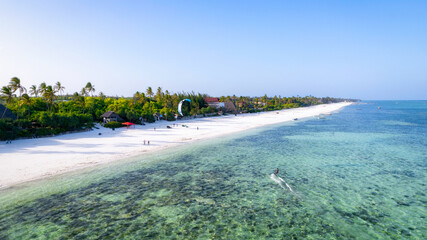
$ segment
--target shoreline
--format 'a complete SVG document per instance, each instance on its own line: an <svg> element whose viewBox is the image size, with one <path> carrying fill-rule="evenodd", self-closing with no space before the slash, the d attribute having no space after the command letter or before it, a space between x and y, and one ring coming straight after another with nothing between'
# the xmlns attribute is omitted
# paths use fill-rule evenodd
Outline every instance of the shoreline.
<svg viewBox="0 0 427 240"><path fill-rule="evenodd" d="M247 114L231 115L216 117L200 118L170 122L162 120L151 124L141 125L129 128L121 128L114 131L103 127L89 131L65 134L53 137L15 140L12 144L0 144L0 191L24 183L47 178L107 163L114 162L149 153L155 153L162 150L188 144L195 141L209 139L244 131L249 129L291 121L296 118L300 119L330 113L352 104L348 102L341 103L323 104L314 106L266 112ZM144 141L150 141L150 145L144 145ZM188 127L181 126L186 124ZM165 127L170 125L172 128Z"/></svg>

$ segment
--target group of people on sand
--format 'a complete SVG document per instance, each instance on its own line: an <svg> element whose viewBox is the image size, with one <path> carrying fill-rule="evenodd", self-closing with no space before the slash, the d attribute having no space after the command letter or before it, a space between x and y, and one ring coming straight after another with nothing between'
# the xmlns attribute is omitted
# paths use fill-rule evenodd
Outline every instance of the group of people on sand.
<svg viewBox="0 0 427 240"><path fill-rule="evenodd" d="M144 138L143 143L144 145L150 145L150 141L148 140L147 142ZM148 144L146 144L146 143L147 143Z"/></svg>

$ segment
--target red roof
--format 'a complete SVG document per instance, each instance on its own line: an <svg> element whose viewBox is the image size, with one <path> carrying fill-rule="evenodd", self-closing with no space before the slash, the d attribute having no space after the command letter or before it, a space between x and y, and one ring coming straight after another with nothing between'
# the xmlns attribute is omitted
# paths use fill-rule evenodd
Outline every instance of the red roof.
<svg viewBox="0 0 427 240"><path fill-rule="evenodd" d="M219 102L219 99L218 98L208 97L203 99L206 101L204 102L210 103Z"/></svg>

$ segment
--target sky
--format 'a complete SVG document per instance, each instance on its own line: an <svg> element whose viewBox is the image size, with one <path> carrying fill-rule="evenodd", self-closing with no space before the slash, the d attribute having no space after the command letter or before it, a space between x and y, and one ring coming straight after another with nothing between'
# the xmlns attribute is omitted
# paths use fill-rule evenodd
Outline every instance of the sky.
<svg viewBox="0 0 427 240"><path fill-rule="evenodd" d="M21 79L21 83L28 88L41 83L54 84L59 80L65 87L65 92L72 93L79 91L90 81L96 90L110 96L131 96L137 91L144 92L150 86L154 89L161 88L170 92L198 92L216 96L230 95L245 96L294 96L339 97L369 100L427 100L427 1L360 0L354 1L303 0L299 1L221 1L159 0L155 1L39 0L0 0L0 86L5 86L15 76Z"/></svg>

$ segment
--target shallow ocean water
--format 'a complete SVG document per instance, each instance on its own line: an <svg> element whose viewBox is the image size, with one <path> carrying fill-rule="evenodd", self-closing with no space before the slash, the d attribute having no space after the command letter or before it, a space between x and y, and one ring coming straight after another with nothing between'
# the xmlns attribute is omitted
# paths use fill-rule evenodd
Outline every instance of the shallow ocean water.
<svg viewBox="0 0 427 240"><path fill-rule="evenodd" d="M241 135L212 140L154 155L134 158L128 161L38 182L0 192L0 239L212 239L427 239L426 221L427 211L426 183L427 165L427 101L380 101L369 104L351 105L323 119L314 118L253 130ZM271 174L276 168L280 169L279 176L284 182L272 178Z"/></svg>

